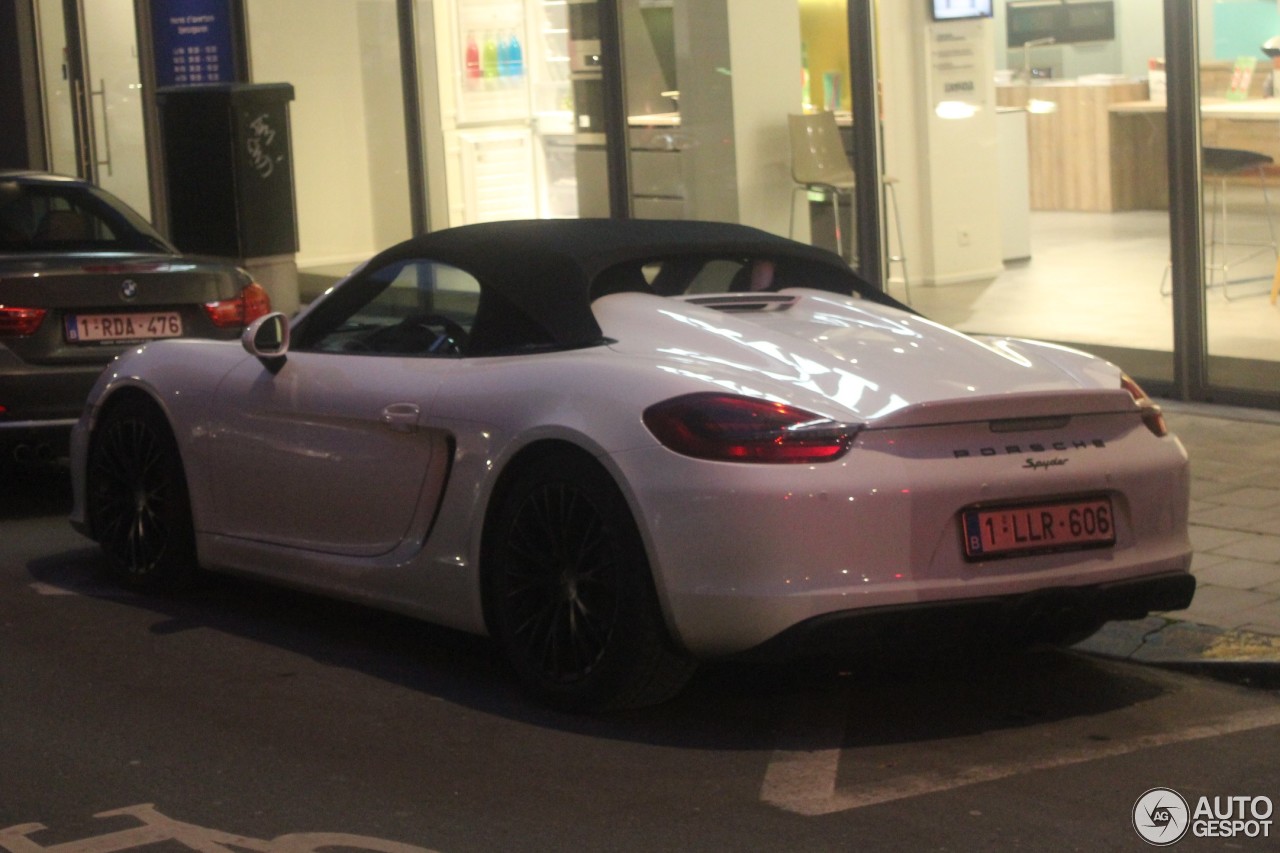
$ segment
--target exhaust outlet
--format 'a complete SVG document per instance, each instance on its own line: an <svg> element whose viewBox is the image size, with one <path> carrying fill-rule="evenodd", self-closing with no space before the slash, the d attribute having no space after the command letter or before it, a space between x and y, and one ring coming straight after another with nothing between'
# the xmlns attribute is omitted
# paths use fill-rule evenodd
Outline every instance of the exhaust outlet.
<svg viewBox="0 0 1280 853"><path fill-rule="evenodd" d="M56 456L54 448L51 444L43 442L36 444L31 444L23 442L14 446L12 453L13 460L20 465L34 465L55 462Z"/></svg>

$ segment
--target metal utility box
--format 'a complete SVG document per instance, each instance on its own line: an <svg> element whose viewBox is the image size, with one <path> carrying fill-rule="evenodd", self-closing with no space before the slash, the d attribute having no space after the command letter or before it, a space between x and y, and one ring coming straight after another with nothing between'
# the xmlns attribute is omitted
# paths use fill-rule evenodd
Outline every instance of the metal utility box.
<svg viewBox="0 0 1280 853"><path fill-rule="evenodd" d="M182 251L243 259L296 253L298 241L288 105L294 97L293 85L232 83L162 88L158 93L171 239Z"/></svg>

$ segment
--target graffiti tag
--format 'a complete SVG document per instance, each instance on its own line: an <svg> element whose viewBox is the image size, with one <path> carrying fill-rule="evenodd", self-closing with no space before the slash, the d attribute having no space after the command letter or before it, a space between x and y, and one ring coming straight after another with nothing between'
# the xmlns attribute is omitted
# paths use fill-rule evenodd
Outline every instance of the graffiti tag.
<svg viewBox="0 0 1280 853"><path fill-rule="evenodd" d="M253 166L264 180L274 172L275 163L268 150L275 141L276 133L268 121L268 117L265 113L256 117L248 126L250 133L246 139L246 148Z"/></svg>

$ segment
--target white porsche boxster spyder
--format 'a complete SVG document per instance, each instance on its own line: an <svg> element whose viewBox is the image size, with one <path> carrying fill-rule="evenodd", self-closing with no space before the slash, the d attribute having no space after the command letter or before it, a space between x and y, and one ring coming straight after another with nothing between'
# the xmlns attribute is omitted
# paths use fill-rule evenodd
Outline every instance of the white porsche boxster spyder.
<svg viewBox="0 0 1280 853"><path fill-rule="evenodd" d="M580 710L641 705L675 695L701 660L750 655L840 654L879 643L950 646L963 636L1014 643L1071 642L1110 621L1183 608L1191 602L1188 457L1150 399L1114 365L1081 352L1028 340L966 336L929 321L862 281L834 254L742 226L688 222L574 220L492 223L442 230L381 252L297 315L261 317L238 342L176 339L149 343L123 354L99 379L73 435L74 526L99 543L118 578L137 585L179 582L198 568L251 574L494 637L527 688L554 706Z"/></svg>

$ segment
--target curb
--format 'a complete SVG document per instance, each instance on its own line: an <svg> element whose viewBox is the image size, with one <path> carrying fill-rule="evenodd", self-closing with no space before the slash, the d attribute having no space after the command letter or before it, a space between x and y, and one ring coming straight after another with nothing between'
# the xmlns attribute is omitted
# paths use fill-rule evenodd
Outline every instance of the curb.
<svg viewBox="0 0 1280 853"><path fill-rule="evenodd" d="M1157 616L1150 616L1144 619L1109 623L1093 636L1074 646L1074 650L1092 655L1202 674L1254 687L1280 690L1280 636L1236 629L1232 630Z"/></svg>

